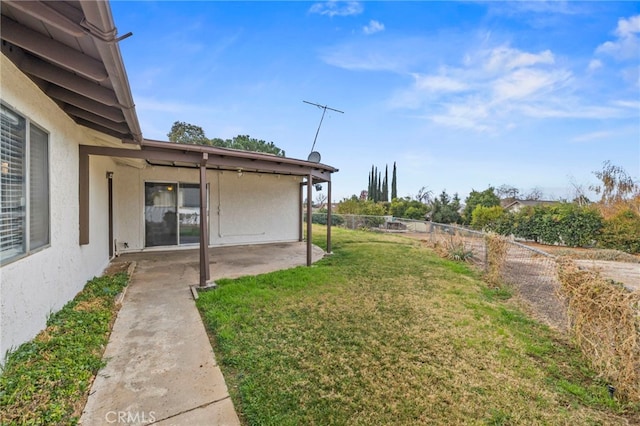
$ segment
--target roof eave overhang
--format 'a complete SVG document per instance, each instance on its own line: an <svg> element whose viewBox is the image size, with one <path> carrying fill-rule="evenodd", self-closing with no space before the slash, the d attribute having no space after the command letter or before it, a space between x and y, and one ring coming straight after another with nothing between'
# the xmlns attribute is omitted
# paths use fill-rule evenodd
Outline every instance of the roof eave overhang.
<svg viewBox="0 0 640 426"><path fill-rule="evenodd" d="M3 0L2 15L2 53L6 56L67 114L79 124L116 137L125 142L141 143L142 136L120 50L114 22L108 1L81 0L77 4L79 8L64 2L29 1ZM76 44L68 44L69 37L76 38ZM89 47L91 56L84 49ZM38 22L40 26L34 26L33 22Z"/></svg>

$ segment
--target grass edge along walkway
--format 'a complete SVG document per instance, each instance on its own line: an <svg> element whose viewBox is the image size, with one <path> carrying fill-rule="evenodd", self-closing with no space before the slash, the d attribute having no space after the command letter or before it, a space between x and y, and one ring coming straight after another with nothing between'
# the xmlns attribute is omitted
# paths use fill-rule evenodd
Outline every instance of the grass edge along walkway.
<svg viewBox="0 0 640 426"><path fill-rule="evenodd" d="M404 237L335 229L333 233L334 254L313 265L263 275L218 281L218 290L201 295L198 304L239 416L244 423L283 425L312 424L626 424L640 421L640 407L610 398L606 386L590 369L579 351L562 335L526 316L510 299L509 290L491 290L480 279L480 275L466 265L442 259L416 241ZM325 228L314 225L315 243L323 245Z"/></svg>
<svg viewBox="0 0 640 426"><path fill-rule="evenodd" d="M115 298L128 285L129 277L125 272L91 279L78 294L60 310L49 317L46 328L32 340L21 345L7 356L0 378L0 425L77 424L87 399L88 392L95 376L104 363L102 359L119 307L115 302Z"/></svg>

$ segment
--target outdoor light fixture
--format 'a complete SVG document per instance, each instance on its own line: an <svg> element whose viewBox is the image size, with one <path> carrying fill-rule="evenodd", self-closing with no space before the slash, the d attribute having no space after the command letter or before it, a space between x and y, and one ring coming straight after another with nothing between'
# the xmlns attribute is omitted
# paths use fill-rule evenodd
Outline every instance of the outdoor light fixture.
<svg viewBox="0 0 640 426"><path fill-rule="evenodd" d="M169 191L173 191L173 187L174 186L170 185L168 187L167 185L167 190Z"/></svg>
<svg viewBox="0 0 640 426"><path fill-rule="evenodd" d="M239 177L243 176L243 172L242 169L239 169L237 170L238 176Z"/></svg>

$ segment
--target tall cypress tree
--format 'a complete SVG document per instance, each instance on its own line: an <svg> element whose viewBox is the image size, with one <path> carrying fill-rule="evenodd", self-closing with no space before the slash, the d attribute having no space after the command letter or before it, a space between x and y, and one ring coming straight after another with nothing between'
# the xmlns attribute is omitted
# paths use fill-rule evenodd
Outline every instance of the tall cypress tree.
<svg viewBox="0 0 640 426"><path fill-rule="evenodd" d="M372 193L373 193L372 197L372 201L377 202L378 200L377 190L378 186L377 175L377 167L375 167L373 173Z"/></svg>
<svg viewBox="0 0 640 426"><path fill-rule="evenodd" d="M397 187L396 168L396 164L395 160L393 165L392 180L391 197L391 201L392 200L397 198Z"/></svg>
<svg viewBox="0 0 640 426"><path fill-rule="evenodd" d="M377 197L376 201L382 201L382 174L380 171L378 174L378 178L377 185L378 183L377 190Z"/></svg>
<svg viewBox="0 0 640 426"><path fill-rule="evenodd" d="M382 201L389 201L388 180L388 165L385 165L385 174L383 182L382 195Z"/></svg>

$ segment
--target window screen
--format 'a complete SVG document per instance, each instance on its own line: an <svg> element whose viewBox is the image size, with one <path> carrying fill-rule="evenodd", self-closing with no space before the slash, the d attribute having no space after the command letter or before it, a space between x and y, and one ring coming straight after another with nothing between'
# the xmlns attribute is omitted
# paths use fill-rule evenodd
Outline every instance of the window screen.
<svg viewBox="0 0 640 426"><path fill-rule="evenodd" d="M27 120L3 105L0 105L0 248L0 261L4 262L43 246L49 244L49 191L48 134L32 124Z"/></svg>

